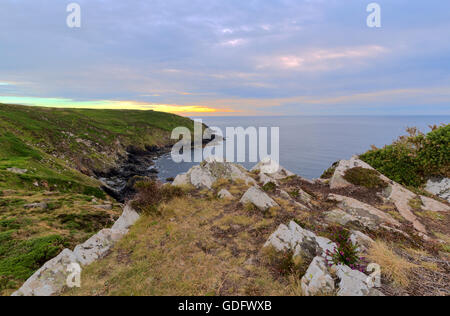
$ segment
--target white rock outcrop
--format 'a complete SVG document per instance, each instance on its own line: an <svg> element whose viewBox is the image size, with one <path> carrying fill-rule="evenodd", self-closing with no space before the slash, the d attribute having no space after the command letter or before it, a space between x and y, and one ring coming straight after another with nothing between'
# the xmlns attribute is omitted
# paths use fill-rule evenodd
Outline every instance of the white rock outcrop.
<svg viewBox="0 0 450 316"><path fill-rule="evenodd" d="M302 228L295 222L291 221L288 226L281 224L275 232L269 237L264 246L265 247L271 246L280 251L285 251L292 250L294 257L300 255L312 258L319 256L325 257L327 250L331 252L337 245L326 238L318 236L312 232Z"/></svg>
<svg viewBox="0 0 450 316"><path fill-rule="evenodd" d="M74 252L73 252L78 262L83 266L88 265L104 257L114 244L123 237L126 233L125 231L121 231L109 229L103 229L84 243L75 247Z"/></svg>
<svg viewBox="0 0 450 316"><path fill-rule="evenodd" d="M70 275L69 268L73 263L78 263L76 258L72 251L68 249L65 249L56 257L47 262L24 283L20 289L12 294L12 296L51 296L60 293L66 285L67 278Z"/></svg>
<svg viewBox="0 0 450 316"><path fill-rule="evenodd" d="M13 296L51 296L60 294L67 284L67 279L72 272L71 267L73 265L86 266L105 256L115 243L127 234L128 230L139 218L139 214L128 205L126 205L123 213L111 229L103 229L84 243L75 247L74 251L67 249L63 250L59 255L46 263L25 282L19 290L13 293Z"/></svg>
<svg viewBox="0 0 450 316"><path fill-rule="evenodd" d="M197 188L210 189L217 180L222 179L229 179L235 181L243 181L248 185L255 185L256 181L247 174L247 170L241 166L236 164L218 161L214 159L206 159L204 162L197 166L192 167L187 173L181 174L176 177L172 185L176 186L192 184Z"/></svg>
<svg viewBox="0 0 450 316"><path fill-rule="evenodd" d="M340 281L338 287L339 289L337 293L338 296L383 296L383 294L377 290L368 286L368 276L361 272L356 270L352 270L350 267L343 265L333 267L336 274Z"/></svg>
<svg viewBox="0 0 450 316"><path fill-rule="evenodd" d="M427 181L425 189L426 190L431 193L437 196L450 202L450 178L432 178Z"/></svg>
<svg viewBox="0 0 450 316"><path fill-rule="evenodd" d="M339 208L349 214L355 218L364 226L371 229L376 229L380 223L386 223L390 224L394 226L400 226L400 223L396 220L390 215L370 205L364 203L352 198L335 194L329 194L328 200L336 202Z"/></svg>
<svg viewBox="0 0 450 316"><path fill-rule="evenodd" d="M256 206L259 210L264 211L268 210L272 207L278 207L279 205L271 198L257 186L253 186L243 195L239 203L246 204L250 203Z"/></svg>
<svg viewBox="0 0 450 316"><path fill-rule="evenodd" d="M424 210L438 212L448 212L450 211L450 207L447 205L431 198L425 197L426 196L422 196L420 197L423 205L422 208Z"/></svg>
<svg viewBox="0 0 450 316"><path fill-rule="evenodd" d="M345 180L344 177L347 170L359 167L367 169L374 169L370 165L359 159L358 156L354 156L349 160L341 160L338 164L332 177L329 183L331 189L337 189L352 186L352 184Z"/></svg>
<svg viewBox="0 0 450 316"><path fill-rule="evenodd" d="M264 174L274 180L281 180L291 176L292 176L296 175L283 167L276 161L270 158L271 157L266 157L268 158L263 159L256 165L250 170L253 171L259 171L260 174Z"/></svg>
<svg viewBox="0 0 450 316"><path fill-rule="evenodd" d="M140 217L140 215L139 215L129 204L125 205L124 210L122 214L112 227L111 229L113 230L120 231L128 231L129 228L135 224Z"/></svg>
<svg viewBox="0 0 450 316"><path fill-rule="evenodd" d="M313 296L330 295L334 293L335 287L333 278L328 270L325 259L321 257L315 257L309 267L305 274L301 280L301 286L302 292L304 296Z"/></svg>

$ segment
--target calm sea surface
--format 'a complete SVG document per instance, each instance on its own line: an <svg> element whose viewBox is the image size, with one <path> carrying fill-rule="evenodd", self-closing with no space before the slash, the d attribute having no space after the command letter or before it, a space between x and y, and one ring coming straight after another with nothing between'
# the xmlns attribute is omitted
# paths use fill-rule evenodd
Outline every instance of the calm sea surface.
<svg viewBox="0 0 450 316"><path fill-rule="evenodd" d="M406 134L405 128L415 126L425 133L430 130L428 126L434 124L450 124L450 116L390 116L384 117L380 116L372 117L355 116L341 117L307 117L294 116L290 117L209 117L203 118L203 122L209 126L220 127L225 134L225 127L280 127L280 161L283 166L297 174L310 179L319 177L333 162L342 159L347 159L356 154L360 154L368 150L372 144L378 147L389 144L399 136ZM190 169L196 163L174 163L168 154L156 161L156 166L160 172L160 178L164 179L175 176ZM255 163L242 163L245 167L250 168Z"/></svg>

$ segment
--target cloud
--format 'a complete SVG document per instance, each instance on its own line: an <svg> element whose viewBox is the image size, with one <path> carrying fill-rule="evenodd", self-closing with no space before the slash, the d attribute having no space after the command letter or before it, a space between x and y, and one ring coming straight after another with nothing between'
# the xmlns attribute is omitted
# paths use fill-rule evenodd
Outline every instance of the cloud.
<svg viewBox="0 0 450 316"><path fill-rule="evenodd" d="M265 57L257 67L258 69L271 68L275 68L302 71L312 71L316 70L325 71L334 70L338 68L347 66L364 60L378 57L389 52L387 48L375 45L343 48L327 49L318 48L310 50L308 52L295 55L288 55Z"/></svg>
<svg viewBox="0 0 450 316"><path fill-rule="evenodd" d="M0 69L1 75L0 96L12 97L67 100L67 104L87 101L97 106L105 105L95 100L106 100L115 106L168 105L165 109L175 112L181 106L200 106L218 110L210 114L271 114L275 112L290 115L302 113L307 106L309 113L322 114L327 105L341 108L340 114L352 114L379 108L380 103L389 104L384 113L409 113L407 107L420 101L428 113L442 113L443 104L448 100L447 94L419 92L450 86L450 42L441 39L447 38L450 31L448 16L450 1L437 1L431 6L425 1L408 2L407 10L404 1L379 0L382 10L383 28L370 30L366 25L366 5L359 0L256 0L252 1L232 0L191 0L187 6L185 0L131 0L127 1L111 0L100 1L78 0L82 10L82 29L69 29L66 25L66 4L48 0L21 1L2 0L0 14ZM108 100L121 100L117 104Z"/></svg>

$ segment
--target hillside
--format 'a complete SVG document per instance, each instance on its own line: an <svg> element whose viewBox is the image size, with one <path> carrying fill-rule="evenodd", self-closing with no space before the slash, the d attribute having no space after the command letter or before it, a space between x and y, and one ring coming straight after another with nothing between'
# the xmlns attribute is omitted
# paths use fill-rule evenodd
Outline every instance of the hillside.
<svg viewBox="0 0 450 316"><path fill-rule="evenodd" d="M312 295L449 295L450 269L450 204L443 200L417 195L385 177L354 156L351 160L340 161L330 180L308 181L282 168L276 173L265 173L267 162L259 163L251 172L238 165L213 161L205 162L176 178L173 186L141 183L137 198L131 205L142 215L127 235L102 259L83 268L80 289L65 289L64 295ZM377 263L381 268L381 283L372 288L365 281L371 273L366 271L368 263ZM355 174L365 174L365 181L355 181Z"/></svg>
<svg viewBox="0 0 450 316"><path fill-rule="evenodd" d="M162 184L148 179L136 182L137 196L128 203L120 217L110 229L103 229L82 244L66 249L39 269L14 295L222 295L369 296L423 295L448 296L450 279L450 202L425 190L424 186L408 188L389 178L355 155L350 160L341 160L328 169L323 179L308 180L292 173L270 160L263 160L249 171L236 164L209 159L185 173L178 175L172 184ZM82 267L80 288L67 288L68 268L74 261ZM437 143L436 151L446 151L450 142ZM433 131L439 134L446 126Z"/></svg>
<svg viewBox="0 0 450 316"><path fill-rule="evenodd" d="M104 185L95 178L109 174L118 174L129 159L142 154L144 167L151 162L150 154L154 154L171 144L170 133L174 127L183 126L193 129L192 121L175 115L150 111L57 109L0 104L0 294L9 294L15 289L46 261L57 255L65 247L71 247L83 241L102 228L110 226L122 211L121 205L106 195L102 189ZM125 179L136 174L141 175L141 170L130 169L124 175Z"/></svg>

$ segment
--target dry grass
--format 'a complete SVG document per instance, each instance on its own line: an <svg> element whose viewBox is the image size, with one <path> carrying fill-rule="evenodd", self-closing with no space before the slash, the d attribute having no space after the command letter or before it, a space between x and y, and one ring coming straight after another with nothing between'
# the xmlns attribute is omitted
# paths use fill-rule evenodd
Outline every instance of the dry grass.
<svg viewBox="0 0 450 316"><path fill-rule="evenodd" d="M409 271L417 266L396 254L390 246L389 246L383 241L377 240L368 251L367 257L370 261L378 263L382 268L382 273L385 277L394 282L397 286L407 287L409 284Z"/></svg>
<svg viewBox="0 0 450 316"><path fill-rule="evenodd" d="M270 267L263 263L260 250L265 241L278 225L273 218L266 218L256 210L249 212L235 201L227 201L216 199L200 199L194 196L184 196L160 205L160 215L152 214L143 216L124 239L118 243L112 253L105 258L87 267L82 274L82 288L68 291L66 295L220 295L300 295L299 278L275 275Z"/></svg>

